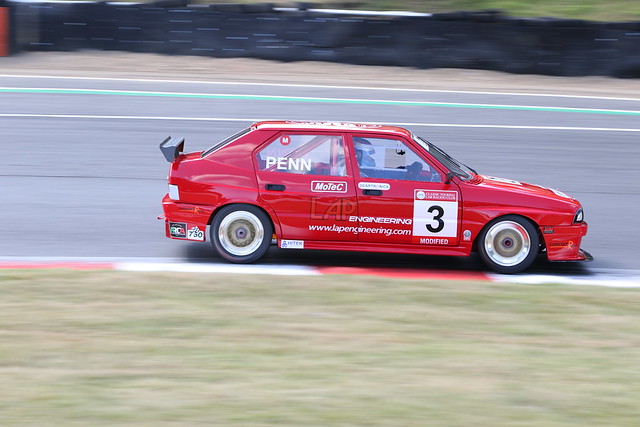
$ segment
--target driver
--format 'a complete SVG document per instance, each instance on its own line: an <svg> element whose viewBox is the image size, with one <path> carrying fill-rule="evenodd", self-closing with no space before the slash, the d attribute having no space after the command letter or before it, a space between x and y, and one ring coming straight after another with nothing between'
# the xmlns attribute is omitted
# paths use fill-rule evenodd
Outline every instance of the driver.
<svg viewBox="0 0 640 427"><path fill-rule="evenodd" d="M376 152L370 141L364 138L360 137L354 137L353 140L356 153L357 160L360 167L375 167L376 165L375 159L371 156Z"/></svg>

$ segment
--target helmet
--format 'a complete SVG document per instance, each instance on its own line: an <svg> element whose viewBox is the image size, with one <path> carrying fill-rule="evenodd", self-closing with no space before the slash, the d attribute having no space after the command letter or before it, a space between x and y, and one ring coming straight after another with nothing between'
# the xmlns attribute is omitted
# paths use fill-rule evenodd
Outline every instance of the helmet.
<svg viewBox="0 0 640 427"><path fill-rule="evenodd" d="M354 146L356 151L356 156L360 167L367 166L372 167L376 165L375 159L371 156L376 152L370 141L364 138L360 137L353 137Z"/></svg>
<svg viewBox="0 0 640 427"><path fill-rule="evenodd" d="M353 140L356 151L360 151L365 154L370 155L375 154L375 150L370 141L362 137L354 137Z"/></svg>

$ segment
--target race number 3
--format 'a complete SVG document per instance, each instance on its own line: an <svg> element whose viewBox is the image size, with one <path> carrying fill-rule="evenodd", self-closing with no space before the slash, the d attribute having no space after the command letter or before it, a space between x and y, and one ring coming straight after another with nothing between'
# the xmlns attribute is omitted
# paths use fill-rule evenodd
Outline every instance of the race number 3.
<svg viewBox="0 0 640 427"><path fill-rule="evenodd" d="M413 236L430 236L448 238L454 238L457 236L458 204L458 193L454 191L415 190L414 195L413 230Z"/></svg>
<svg viewBox="0 0 640 427"><path fill-rule="evenodd" d="M426 228L432 233L437 233L441 232L444 228L445 224L443 218L445 210L441 206L437 205L432 205L428 210L429 213L434 213L433 221L437 222L436 226L427 223Z"/></svg>

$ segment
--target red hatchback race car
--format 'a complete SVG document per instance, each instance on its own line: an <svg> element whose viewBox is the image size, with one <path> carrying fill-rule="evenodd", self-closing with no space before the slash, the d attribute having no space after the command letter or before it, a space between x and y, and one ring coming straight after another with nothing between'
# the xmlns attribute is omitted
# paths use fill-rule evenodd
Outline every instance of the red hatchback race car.
<svg viewBox="0 0 640 427"><path fill-rule="evenodd" d="M202 241L209 237L218 253L230 262L245 263L259 260L273 242L283 249L313 249L465 256L476 250L490 268L501 273L516 273L526 269L541 251L552 261L579 261L592 259L588 253L580 249L581 238L588 232L582 207L577 200L559 191L512 180L481 175L453 158L436 146L403 128L371 124L272 121L256 123L205 151L183 154L185 139L168 137L159 147L171 165L168 178L169 193L162 199L167 238Z"/></svg>

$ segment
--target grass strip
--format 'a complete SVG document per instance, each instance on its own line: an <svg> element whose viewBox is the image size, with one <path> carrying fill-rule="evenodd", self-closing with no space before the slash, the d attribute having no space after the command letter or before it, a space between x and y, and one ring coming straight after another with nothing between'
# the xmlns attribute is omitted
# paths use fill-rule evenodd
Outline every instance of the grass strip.
<svg viewBox="0 0 640 427"><path fill-rule="evenodd" d="M544 426L637 425L640 396L640 326L637 303L640 290L548 285L520 285L479 282L431 282L351 276L293 277L287 279L247 275L227 275L7 270L0 272L0 416L3 426L183 426L206 425L245 426L451 426L474 425Z"/></svg>

